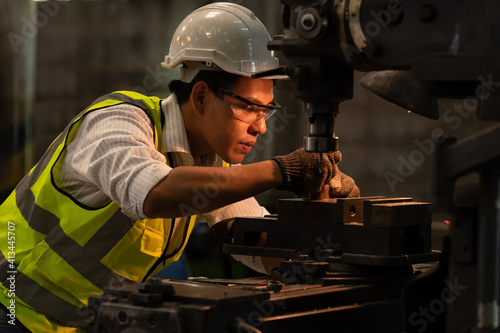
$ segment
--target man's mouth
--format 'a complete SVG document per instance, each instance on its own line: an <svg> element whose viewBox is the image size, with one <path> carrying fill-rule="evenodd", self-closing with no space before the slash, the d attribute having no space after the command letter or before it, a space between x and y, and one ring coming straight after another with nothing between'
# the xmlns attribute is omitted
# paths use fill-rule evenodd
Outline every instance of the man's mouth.
<svg viewBox="0 0 500 333"><path fill-rule="evenodd" d="M240 145L241 150L245 153L249 153L250 152L252 147L255 143L256 142L241 142Z"/></svg>

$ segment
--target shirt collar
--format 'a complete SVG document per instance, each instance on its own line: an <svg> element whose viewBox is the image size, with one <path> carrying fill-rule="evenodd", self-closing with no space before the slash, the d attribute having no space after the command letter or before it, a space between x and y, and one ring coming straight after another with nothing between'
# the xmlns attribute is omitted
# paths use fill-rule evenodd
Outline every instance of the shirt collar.
<svg viewBox="0 0 500 333"><path fill-rule="evenodd" d="M216 158L216 153L210 153L202 156L199 161L194 161L191 151L180 105L179 105L174 93L161 102L161 108L165 118L165 122L162 135L161 142L160 152L164 154L169 153L179 153L180 160L182 160L182 165L212 165Z"/></svg>
<svg viewBox="0 0 500 333"><path fill-rule="evenodd" d="M186 130L180 106L177 102L174 93L161 102L161 109L165 116L165 123L163 128L161 153L173 152L179 152L191 154Z"/></svg>

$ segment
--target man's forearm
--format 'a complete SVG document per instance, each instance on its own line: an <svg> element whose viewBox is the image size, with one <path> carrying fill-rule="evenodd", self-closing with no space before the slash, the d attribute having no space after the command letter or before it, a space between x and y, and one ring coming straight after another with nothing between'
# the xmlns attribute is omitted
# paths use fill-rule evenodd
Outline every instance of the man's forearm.
<svg viewBox="0 0 500 333"><path fill-rule="evenodd" d="M207 212L250 197L280 185L283 181L281 172L276 162L272 161L265 161L251 164L226 168L218 167L200 167L194 166L178 167L174 169L150 191L144 204L144 211L147 216L168 218L177 217Z"/></svg>

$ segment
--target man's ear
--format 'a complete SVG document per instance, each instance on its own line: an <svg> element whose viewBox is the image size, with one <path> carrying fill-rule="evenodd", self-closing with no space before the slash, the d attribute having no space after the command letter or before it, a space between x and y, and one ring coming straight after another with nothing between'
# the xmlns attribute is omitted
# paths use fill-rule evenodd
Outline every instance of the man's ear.
<svg viewBox="0 0 500 333"><path fill-rule="evenodd" d="M206 102L209 89L207 83L203 81L199 81L193 86L190 97L192 106L197 113L202 114L204 110L204 105Z"/></svg>

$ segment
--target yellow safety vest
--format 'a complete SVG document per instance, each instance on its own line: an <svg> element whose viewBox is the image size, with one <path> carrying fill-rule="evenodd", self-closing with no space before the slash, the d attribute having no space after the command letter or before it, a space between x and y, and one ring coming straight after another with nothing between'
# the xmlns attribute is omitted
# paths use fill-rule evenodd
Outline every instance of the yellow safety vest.
<svg viewBox="0 0 500 333"><path fill-rule="evenodd" d="M91 112L118 104L130 104L143 109L154 122L155 144L157 150L162 131L162 113L159 99L132 92L118 91L100 98L75 118L51 145L38 163L21 181L0 208L0 279L3 289L0 293L0 302L11 311L11 304L15 304L16 319L34 332L81 332L91 319L91 314L87 311L88 297L103 294L103 289L143 280L179 258L195 224L196 216L191 216L183 219L174 231L174 219L153 219L134 221L122 214L118 205L112 202L102 207L89 207L81 203L57 186L53 173L63 159L65 148L74 138L83 118Z"/></svg>

